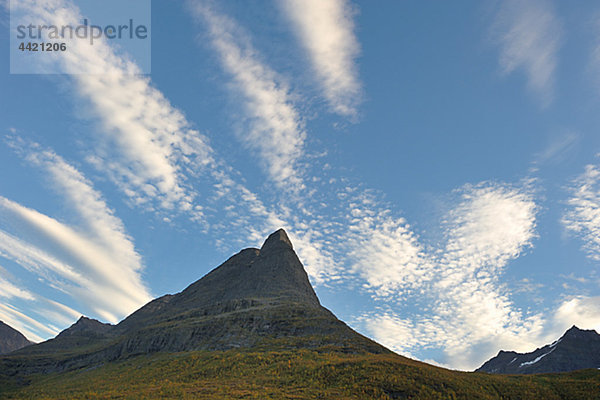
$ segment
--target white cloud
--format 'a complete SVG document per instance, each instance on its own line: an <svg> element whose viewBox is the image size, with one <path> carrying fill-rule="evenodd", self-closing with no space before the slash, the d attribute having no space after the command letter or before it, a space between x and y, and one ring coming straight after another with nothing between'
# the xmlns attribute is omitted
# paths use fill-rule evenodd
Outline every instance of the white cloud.
<svg viewBox="0 0 600 400"><path fill-rule="evenodd" d="M577 146L579 142L580 136L573 132L566 132L566 133L553 139L540 153L536 154L536 158L534 162L535 166L549 162L554 163L563 161Z"/></svg>
<svg viewBox="0 0 600 400"><path fill-rule="evenodd" d="M356 11L349 1L343 0L282 0L281 3L287 17L292 23L298 36L309 55L325 96L332 110L340 115L354 117L357 113L357 106L361 101L362 93L361 83L359 82L356 62L360 49L357 39L354 33L354 23L353 18Z"/></svg>
<svg viewBox="0 0 600 400"><path fill-rule="evenodd" d="M27 290L17 287L2 277L0 277L0 296L8 299L13 298L18 298L28 300L35 300L34 294ZM6 272L0 267L0 272L6 275Z"/></svg>
<svg viewBox="0 0 600 400"><path fill-rule="evenodd" d="M365 314L359 317L358 321L366 325L369 332L376 341L384 345L390 349L402 355L413 358L417 358L409 352L410 351L431 341L437 336L437 332L433 331L430 336L424 336L422 331L415 326L415 322L407 318L402 318L391 311L386 312L373 314L374 313Z"/></svg>
<svg viewBox="0 0 600 400"><path fill-rule="evenodd" d="M4 298L4 307L0 309L0 320L10 321L9 325L13 326L18 326L25 331L27 337L39 341L48 334L53 335L57 333L59 329L69 326L83 314L63 304L45 297L37 293L35 294L24 288L27 284L22 279L18 283L19 287L11 282L7 279L10 275L4 268L0 267L0 272L5 277L0 277L0 297ZM27 306L27 310L36 314L36 320L19 311L17 307L11 304L12 301L18 301ZM11 257L8 253L0 249L0 256L6 256ZM0 237L6 240L6 234L0 231ZM13 243L9 240L9 246ZM42 326L46 328L39 328Z"/></svg>
<svg viewBox="0 0 600 400"><path fill-rule="evenodd" d="M479 364L494 352L495 348L489 347L486 354L477 346L487 343L496 346L501 343L506 346L510 343L518 344L517 351L532 345L524 337L541 328L541 318L537 316L526 316L510 301L510 293L500 284L498 279L507 263L511 260L519 257L524 250L532 245L535 234L537 206L530 194L525 190L494 184L484 184L476 186L467 186L462 189L461 201L449 214L446 219L448 240L439 267L440 277L434 286L439 295L435 305L435 313L443 318L447 334L444 339L446 352L458 368L471 368Z"/></svg>
<svg viewBox="0 0 600 400"><path fill-rule="evenodd" d="M44 298L34 310L41 317L62 328L68 327L78 320L83 314L61 303L48 299Z"/></svg>
<svg viewBox="0 0 600 400"><path fill-rule="evenodd" d="M0 196L0 218L31 232L27 241L18 238L0 229L0 255L9 258L30 270L51 279L76 301L84 304L103 318L113 323L148 302L151 298L139 275L141 268L139 263L130 264L130 259L119 260L120 254L98 242L52 218ZM55 273L59 278L52 278Z"/></svg>
<svg viewBox="0 0 600 400"><path fill-rule="evenodd" d="M271 179L282 188L297 190L303 187L301 173L299 169L298 162L303 153L306 135L303 122L293 104L287 88L280 77L271 69L260 61L248 38L232 20L215 12L200 2L192 2L192 11L206 23L212 45L218 53L223 67L233 78L233 82L245 100L245 106L250 129L240 133L242 141L250 148L257 151Z"/></svg>
<svg viewBox="0 0 600 400"><path fill-rule="evenodd" d="M18 287L4 278L0 278L0 297L4 298L3 302L5 306L0 312L0 319L7 316L10 321L22 327L25 326L33 320L36 322L27 329L28 337L34 337L39 341L42 339L37 334L45 335L49 333L54 334L58 332L57 325L63 328L69 326L83 314L63 304L22 288L25 284L21 280ZM28 317L24 318L24 314L16 312L17 308L9 303L13 300L25 300L27 305L27 309L37 314L36 319ZM7 271L0 267L0 271L7 276ZM49 328L40 330L40 324Z"/></svg>
<svg viewBox="0 0 600 400"><path fill-rule="evenodd" d="M142 204L152 209L184 212L202 220L202 211L193 205L197 194L186 181L184 168L192 168L196 174L213 162L212 151L206 138L191 127L182 112L172 106L162 93L152 86L149 79L142 76L138 67L126 58L117 56L110 46L100 39L92 47L82 40L69 40L68 45L69 51L61 54L57 61L61 63L75 84L76 91L90 106L85 109L100 121L100 145L96 147L96 155L89 158L92 163L109 175L135 204ZM76 6L69 1L57 0L42 2L30 0L23 0L14 5L32 17L58 26L70 24L74 25L82 19Z"/></svg>
<svg viewBox="0 0 600 400"><path fill-rule="evenodd" d="M572 182L571 187L571 196L568 201L569 208L563 217L562 222L566 229L579 236L584 242L583 247L591 260L600 261L600 169L592 165L587 165L584 173Z"/></svg>
<svg viewBox="0 0 600 400"><path fill-rule="evenodd" d="M102 196L78 170L50 150L43 150L36 144L13 139L11 143L29 161L46 172L54 189L63 196L70 210L77 215L78 226L74 228L32 209L0 196L0 220L4 221L0 236L0 255L14 261L41 277L73 298L76 303L84 305L105 320L115 322L149 301L151 297L140 276L143 268L141 259L122 222L107 205Z"/></svg>
<svg viewBox="0 0 600 400"><path fill-rule="evenodd" d="M44 338L36 333L34 332L40 332L45 337L54 336L60 332L58 330L50 328L47 326L30 317L16 308L9 305L0 303L0 319L23 334L28 339L36 342L40 342L44 340Z"/></svg>
<svg viewBox="0 0 600 400"><path fill-rule="evenodd" d="M550 332L544 329L545 320L538 315L524 319L519 316L514 320L517 324L508 329L502 327L494 334L483 337L476 341L470 342L463 340L455 335L453 331L462 327L461 322L441 315L402 317L397 312L387 311L364 314L358 320L375 340L400 354L414 358L418 358L411 352L426 349L441 349L444 354L443 359L436 358L435 362L447 368L463 370L472 370L478 367L485 361L492 357L501 349L514 350L522 352L532 351L542 343L553 340L558 336L555 331ZM479 324L472 324L471 328L483 327L487 323L498 323L493 316L485 319L480 320ZM473 303L479 298L474 296Z"/></svg>
<svg viewBox="0 0 600 400"><path fill-rule="evenodd" d="M363 197L361 202L351 204L350 218L347 235L348 257L351 264L350 269L366 281L366 285L378 298L386 298L395 297L402 299L408 293L430 280L433 269L418 239L404 219L400 218L393 218L388 210L379 210L370 203L368 197Z"/></svg>
<svg viewBox="0 0 600 400"><path fill-rule="evenodd" d="M462 201L449 214L446 219L448 242L446 246L444 263L448 266L445 275L454 275L455 270L460 270L462 275L471 274L484 267L492 272L496 269L505 265L508 260L518 257L523 249L531 245L531 241L535 236L535 219L537 207L530 194L520 190L493 184L482 184L477 186L467 186L462 189ZM448 285L454 283L450 281Z"/></svg>
<svg viewBox="0 0 600 400"><path fill-rule="evenodd" d="M467 185L459 191L460 201L445 217L446 243L439 251L423 249L406 223L371 233L366 245L379 250L372 253L368 267L369 255L367 249L362 276L369 286L375 288L377 294L390 299L405 297L413 292L419 299L422 315L407 314L399 317L396 308L362 317L358 320L376 340L404 354L410 354L418 348L441 348L445 355L444 364L461 369L473 369L494 354L499 347L525 351L534 346L542 331L544 320L540 315L525 315L510 301L510 293L498 282L503 269L509 261L520 256L535 237L536 204L527 190L496 184L481 184L476 186ZM369 225L374 216L357 209L356 216Z"/></svg>
<svg viewBox="0 0 600 400"><path fill-rule="evenodd" d="M581 296L576 296L562 302L555 312L554 317L557 331L563 331L574 325L582 329L593 329L600 332L600 296L593 297Z"/></svg>
<svg viewBox="0 0 600 400"><path fill-rule="evenodd" d="M547 0L535 0L524 2L516 0L501 1L501 8L498 13L492 29L494 40L500 45L500 64L504 73L511 73L518 69L523 69L527 77L527 87L540 98L543 106L549 105L554 95L555 72L558 64L558 52L561 44L562 26L553 9L552 5Z"/></svg>
<svg viewBox="0 0 600 400"><path fill-rule="evenodd" d="M10 141L11 145L19 151L29 162L45 171L50 179L55 191L63 195L69 206L70 210L76 212L79 216L79 222L85 225L80 227L90 238L99 243L120 260L123 265L130 266L135 270L142 268L140 256L136 253L132 240L127 234L122 222L107 205L100 193L93 188L93 184L79 171L55 153L49 150L42 150L38 144L26 142L15 138Z"/></svg>

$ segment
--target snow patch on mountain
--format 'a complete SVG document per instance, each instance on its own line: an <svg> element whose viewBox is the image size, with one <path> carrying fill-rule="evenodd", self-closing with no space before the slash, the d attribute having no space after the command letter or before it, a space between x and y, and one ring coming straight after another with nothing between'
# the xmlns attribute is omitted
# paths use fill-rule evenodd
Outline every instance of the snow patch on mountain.
<svg viewBox="0 0 600 400"><path fill-rule="evenodd" d="M553 348L552 350L547 353L543 354L544 355L539 356L532 361L529 361L521 363L519 367L522 367L528 365L532 365L536 363L541 360L541 359L554 351L555 349Z"/></svg>

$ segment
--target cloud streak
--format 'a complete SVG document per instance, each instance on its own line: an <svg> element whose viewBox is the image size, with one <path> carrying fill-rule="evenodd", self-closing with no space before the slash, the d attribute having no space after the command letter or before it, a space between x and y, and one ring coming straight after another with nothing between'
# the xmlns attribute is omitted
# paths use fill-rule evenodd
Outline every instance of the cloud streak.
<svg viewBox="0 0 600 400"><path fill-rule="evenodd" d="M138 66L126 58L117 55L105 41L99 40L92 46L81 40L67 40L69 50L58 58L73 81L77 92L90 106L87 110L98 119L100 126L100 142L95 155L89 157L88 161L107 173L136 206L143 205L150 209L166 210L170 212L182 212L202 220L202 211L193 205L197 194L186 179L184 168L193 169L198 173L213 162L212 151L205 137L192 128L181 111L172 106L160 91L153 87L149 79L142 76ZM23 13L58 26L75 24L83 18L74 4L68 1L56 0L44 2L25 0L15 4Z"/></svg>
<svg viewBox="0 0 600 400"><path fill-rule="evenodd" d="M72 227L30 208L21 205L4 197L0 197L0 216L4 227L12 228L13 234L3 228L0 232L0 254L44 278L53 286L71 296L78 304L82 304L106 320L116 322L151 299L150 294L141 279L142 261L125 229L122 222L106 204L100 193L95 190L92 185L78 170L52 151L42 149L34 143L16 142L12 143L30 163L46 171L55 190L63 195L71 210L78 216L79 227Z"/></svg>
<svg viewBox="0 0 600 400"><path fill-rule="evenodd" d="M516 0L503 1L496 16L492 30L493 40L500 46L500 56L499 60L503 73L508 74L518 70L523 70L527 78L527 88L538 96L543 107L547 106L553 101L555 74L558 62L558 53L562 38L562 26L550 3L545 0L536 0L525 2L520 2Z"/></svg>
<svg viewBox="0 0 600 400"><path fill-rule="evenodd" d="M19 287L18 287L6 278L0 278L0 298L2 298L2 303L0 307L0 320L1 320L16 328L28 338L38 342L42 341L48 335L54 336L59 330L56 325L67 327L83 314L65 305L58 302L33 293L27 289L23 289L24 285L23 281L18 281ZM19 303L26 306L27 311L23 312L13 303ZM0 267L3 276L8 277L8 273L4 268ZM25 312L35 314L35 319L26 314Z"/></svg>
<svg viewBox="0 0 600 400"><path fill-rule="evenodd" d="M586 165L584 173L574 180L571 185L571 197L567 200L568 209L562 219L563 226L570 232L580 237L583 241L583 248L586 252L591 260L600 261L600 170L597 166L591 165Z"/></svg>
<svg viewBox="0 0 600 400"><path fill-rule="evenodd" d="M194 14L205 23L212 46L218 54L223 68L232 78L234 85L244 98L244 105L248 119L249 130L239 133L242 142L249 148L257 152L270 178L281 188L289 188L296 190L303 188L302 175L298 163L303 154L306 135L303 122L294 106L286 84L270 67L260 61L260 57L252 46L248 37L230 18L219 14L202 2L190 2Z"/></svg>
<svg viewBox="0 0 600 400"><path fill-rule="evenodd" d="M1 277L0 278L0 297L3 297L7 299L18 298L28 300L35 300L34 294L27 290L22 289L17 287L7 280ZM0 267L0 271L4 275L6 275L6 271Z"/></svg>
<svg viewBox="0 0 600 400"><path fill-rule="evenodd" d="M60 332L56 329L50 328L25 314L15 307L5 304L0 303L0 317L5 323L18 330L30 340L37 342L43 341L45 337L54 336ZM34 332L39 332L43 337L39 335Z"/></svg>
<svg viewBox="0 0 600 400"><path fill-rule="evenodd" d="M332 111L342 116L357 117L357 109L362 99L362 86L359 80L356 59L361 51L354 30L354 23L353 18L356 13L355 9L347 0L281 0L280 3L287 18L292 24L297 35L308 54L324 95Z"/></svg>
<svg viewBox="0 0 600 400"><path fill-rule="evenodd" d="M179 213L187 214L192 221L199 221L207 229L213 223L215 232L225 228L221 216L215 222L208 213L225 211L230 222L245 231L251 226L251 234L281 227L289 228L295 223L275 210L237 180L235 171L222 160L218 159L207 138L193 128L182 112L172 106L162 93L152 86L150 80L139 75L139 68L128 60L115 54L108 44L100 40L93 46L86 46L78 41L69 44L70 52L64 62L66 71L87 71L91 74L71 74L77 94L90 105L91 113L98 118L100 144L86 160L108 176L136 206L155 213L168 213L169 220ZM305 137L302 123L288 93L272 70L261 63L250 45L237 40L232 33L235 29L233 22L206 9L197 10L205 18L215 45L223 58L223 63L247 97L248 114L254 123L246 144L258 152L272 178L281 188L299 191L303 186L297 160L302 156ZM62 188L77 188L71 204L86 224L85 231L94 234L94 241L105 241L101 244L130 258L129 266L136 263L133 252L117 246L124 246L123 235L111 242L109 232L125 232L109 214L113 213L92 201L99 193L85 192L82 182L91 188L91 183L81 176L65 175L66 167L52 154L25 154L26 159L53 172L54 183ZM78 9L69 1L55 0L42 3L25 0L17 5L39 19L62 25L82 19ZM309 261L309 273L314 277L322 276L326 260L310 235L298 232L298 249ZM204 198L200 198L198 183L206 183L209 190ZM86 207L78 207L82 199L88 202ZM24 147L16 140L13 147ZM98 220L104 220L102 225L94 224Z"/></svg>

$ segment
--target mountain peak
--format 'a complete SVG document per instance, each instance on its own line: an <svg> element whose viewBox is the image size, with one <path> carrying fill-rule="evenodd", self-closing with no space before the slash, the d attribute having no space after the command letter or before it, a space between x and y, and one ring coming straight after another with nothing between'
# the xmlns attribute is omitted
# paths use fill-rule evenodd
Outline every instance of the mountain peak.
<svg viewBox="0 0 600 400"><path fill-rule="evenodd" d="M600 367L600 335L594 330L583 330L574 325L553 343L539 348L529 353L521 353L500 351L497 356L484 363L477 371L493 373L522 374L559 372L573 371L579 369Z"/></svg>
<svg viewBox="0 0 600 400"><path fill-rule="evenodd" d="M77 335L85 333L88 334L90 333L95 334L103 334L109 331L113 326L110 324L106 324L94 319L89 318L82 315L75 323L68 328L61 332L57 337L64 337L73 335Z"/></svg>
<svg viewBox="0 0 600 400"><path fill-rule="evenodd" d="M171 310L164 318L171 318L175 308L178 312L192 309L201 310L201 313L216 314L234 309L254 307L292 302L308 307L320 307L319 301L310 283L308 276L296 254L285 230L280 229L268 236L261 249L248 248L241 251L178 294L168 298L163 297L154 300L118 324L118 330L123 331L150 321L156 322L157 314L162 314L165 309Z"/></svg>
<svg viewBox="0 0 600 400"><path fill-rule="evenodd" d="M148 303L114 326L84 317L62 332L54 339L32 347L30 352L20 354L28 360L36 360L33 355L40 357L57 353L65 357L55 363L51 360L49 365L28 364L27 371L34 373L89 367L109 361L157 352L175 352L205 350L228 350L238 348L271 349L288 349L295 350L299 348L328 349L336 348L344 352L389 353L387 349L355 332L320 304L301 262L295 252L285 231L281 229L268 236L261 250L253 248L242 250L179 293L160 297ZM20 371L25 368L19 363Z"/></svg>
<svg viewBox="0 0 600 400"><path fill-rule="evenodd" d="M572 334L575 334L579 332L583 332L585 331L579 328L575 325L574 325L566 331L564 335L564 336Z"/></svg>
<svg viewBox="0 0 600 400"><path fill-rule="evenodd" d="M598 335L596 331L594 330L589 330L581 329L574 325L564 333L563 338L575 338L590 337L594 337Z"/></svg>
<svg viewBox="0 0 600 400"><path fill-rule="evenodd" d="M288 236L284 229L279 229L271 234L266 240L260 250L261 253L270 251L281 248L293 250L293 246Z"/></svg>

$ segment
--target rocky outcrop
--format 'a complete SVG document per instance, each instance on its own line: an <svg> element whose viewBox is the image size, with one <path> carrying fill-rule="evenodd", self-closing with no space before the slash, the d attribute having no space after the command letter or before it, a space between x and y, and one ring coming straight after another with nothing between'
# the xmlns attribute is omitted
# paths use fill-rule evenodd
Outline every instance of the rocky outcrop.
<svg viewBox="0 0 600 400"><path fill-rule="evenodd" d="M594 330L583 330L573 326L559 339L553 343L537 349L530 353L519 353L512 351L500 351L498 355L482 365L477 371L492 373L517 374L549 373L554 372L566 372L589 368L600 368L600 335Z"/></svg>

